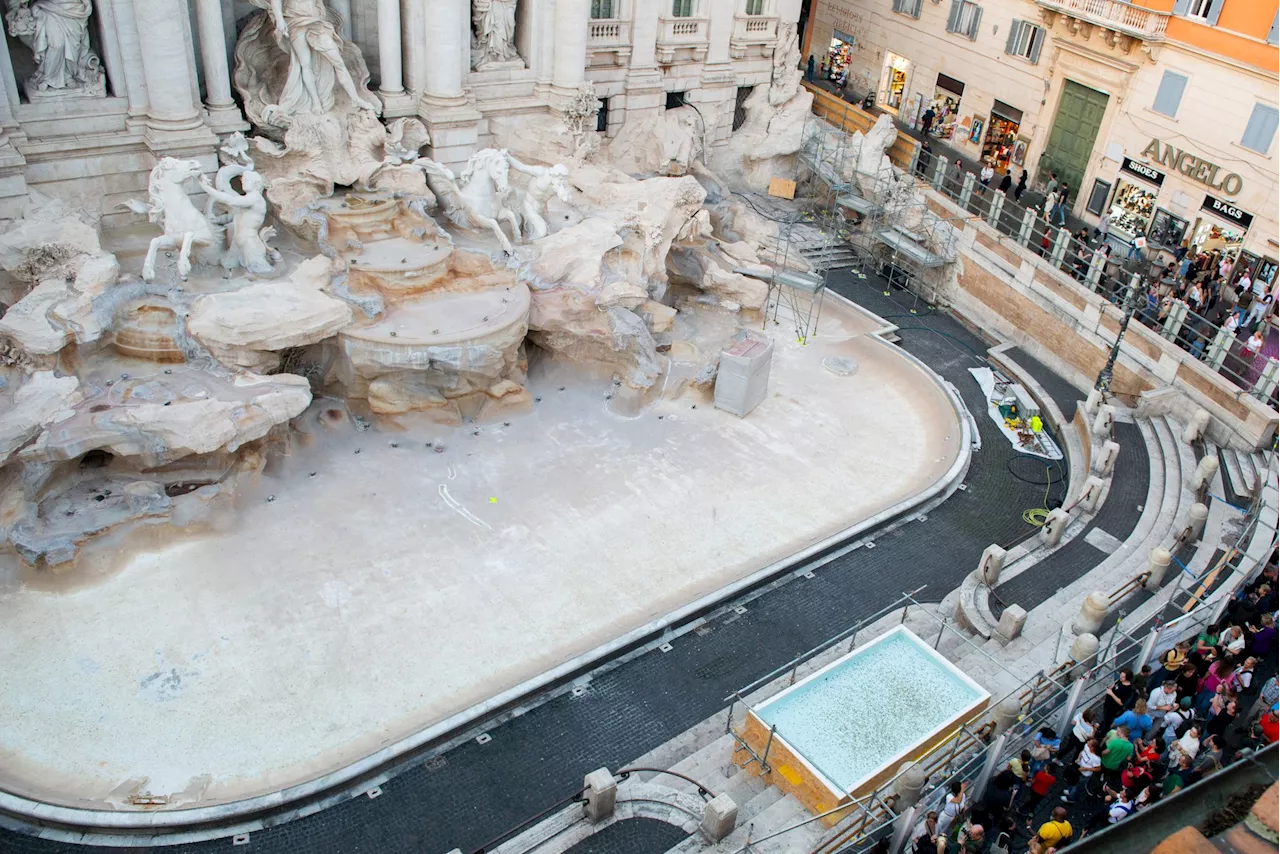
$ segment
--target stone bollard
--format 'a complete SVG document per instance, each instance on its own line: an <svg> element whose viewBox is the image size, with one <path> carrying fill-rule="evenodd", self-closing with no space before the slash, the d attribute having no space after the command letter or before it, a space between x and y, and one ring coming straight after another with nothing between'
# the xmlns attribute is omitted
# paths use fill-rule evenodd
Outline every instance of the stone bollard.
<svg viewBox="0 0 1280 854"><path fill-rule="evenodd" d="M1185 523L1182 527L1182 531L1185 536L1184 542L1193 542L1201 537L1205 528L1209 511L1205 503L1197 502L1188 507Z"/></svg>
<svg viewBox="0 0 1280 854"><path fill-rule="evenodd" d="M1103 392L1095 388L1090 390L1086 399L1084 410L1086 415L1090 416L1094 416L1103 402Z"/></svg>
<svg viewBox="0 0 1280 854"><path fill-rule="evenodd" d="M1039 535L1042 544L1052 547L1058 545L1070 519L1069 514L1061 508L1056 508L1049 513L1044 524L1041 529Z"/></svg>
<svg viewBox="0 0 1280 854"><path fill-rule="evenodd" d="M1007 641L1011 641L1019 637L1025 625L1027 613L1022 607L1013 604L1006 607L1001 616L996 631Z"/></svg>
<svg viewBox="0 0 1280 854"><path fill-rule="evenodd" d="M1009 729L1018 720L1022 713L1022 707L1020 699L1016 696L1003 698L995 707L993 719L995 726L995 733L1002 733Z"/></svg>
<svg viewBox="0 0 1280 854"><path fill-rule="evenodd" d="M1102 495L1105 484L1103 480L1094 476L1089 476L1085 482L1084 487L1084 492L1081 498L1080 503L1086 513L1095 513L1101 500Z"/></svg>
<svg viewBox="0 0 1280 854"><path fill-rule="evenodd" d="M1100 591L1095 591L1088 595L1082 604L1081 609L1073 625L1073 629L1076 634L1096 634L1101 627L1109 609L1108 595Z"/></svg>
<svg viewBox="0 0 1280 854"><path fill-rule="evenodd" d="M704 805L704 813L701 825L701 831L709 842L715 843L721 840L734 830L738 813L738 807L730 796L722 791Z"/></svg>
<svg viewBox="0 0 1280 854"><path fill-rule="evenodd" d="M1201 458L1191 478L1191 489L1197 493L1209 487L1219 468L1219 461L1216 455L1207 455Z"/></svg>
<svg viewBox="0 0 1280 854"><path fill-rule="evenodd" d="M1109 440L1102 444L1101 450L1094 458L1094 470L1103 477L1107 477L1112 474L1120 448L1117 442Z"/></svg>
<svg viewBox="0 0 1280 854"><path fill-rule="evenodd" d="M1103 404L1099 406L1097 413L1094 418L1091 429L1093 434L1098 437L1109 437L1115 418L1115 408L1107 404Z"/></svg>
<svg viewBox="0 0 1280 854"><path fill-rule="evenodd" d="M1070 649L1069 654L1070 659L1076 663L1072 670L1072 678L1076 678L1082 673L1088 670L1092 667L1099 648L1099 641L1095 634L1089 633L1083 633L1076 636Z"/></svg>
<svg viewBox="0 0 1280 854"><path fill-rule="evenodd" d="M1156 547L1151 550L1145 571L1149 573L1147 580L1142 587L1149 591L1158 590L1162 583L1172 559L1172 555L1169 550L1161 547Z"/></svg>
<svg viewBox="0 0 1280 854"><path fill-rule="evenodd" d="M601 768L584 775L584 787L586 791L586 802L585 807L587 816L592 823L597 823L612 816L615 810L617 791L617 784L611 772L605 768Z"/></svg>
<svg viewBox="0 0 1280 854"><path fill-rule="evenodd" d="M1007 553L1005 549L993 543L985 549L981 558L978 570L983 583L990 588L997 586Z"/></svg>
<svg viewBox="0 0 1280 854"><path fill-rule="evenodd" d="M894 791L899 796L895 806L900 812L914 805L918 802L928 778L917 762L912 761L905 763L899 767L899 773L894 783Z"/></svg>
<svg viewBox="0 0 1280 854"><path fill-rule="evenodd" d="M1203 438L1210 422L1210 415L1205 409L1197 409L1184 428L1181 437L1185 443L1190 444Z"/></svg>

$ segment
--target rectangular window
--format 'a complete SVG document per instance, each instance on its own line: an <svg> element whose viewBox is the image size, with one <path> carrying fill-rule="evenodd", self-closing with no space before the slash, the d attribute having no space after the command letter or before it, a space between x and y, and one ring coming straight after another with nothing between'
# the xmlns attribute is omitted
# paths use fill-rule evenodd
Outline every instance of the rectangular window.
<svg viewBox="0 0 1280 854"><path fill-rule="evenodd" d="M608 129L608 114L609 100L606 98L598 100L596 131L602 133L607 133Z"/></svg>
<svg viewBox="0 0 1280 854"><path fill-rule="evenodd" d="M679 108L686 105L684 91L670 92L666 93L665 109L670 110Z"/></svg>
<svg viewBox="0 0 1280 854"><path fill-rule="evenodd" d="M591 0L590 18L595 19L610 19L614 18L614 11L613 0Z"/></svg>
<svg viewBox="0 0 1280 854"><path fill-rule="evenodd" d="M731 130L735 131L744 125L747 117L745 107L745 102L752 92L754 87L737 87L734 113Z"/></svg>
<svg viewBox="0 0 1280 854"><path fill-rule="evenodd" d="M1172 71L1166 70L1161 80L1152 108L1156 112L1172 117L1176 116L1188 80L1186 76Z"/></svg>
<svg viewBox="0 0 1280 854"><path fill-rule="evenodd" d="M970 0L953 0L946 31L963 35L972 40L976 40L982 14L982 7Z"/></svg>
<svg viewBox="0 0 1280 854"><path fill-rule="evenodd" d="M693 0L672 0L672 13L673 17L691 17L693 14Z"/></svg>
<svg viewBox="0 0 1280 854"><path fill-rule="evenodd" d="M1173 14L1183 16L1213 26L1217 25L1225 0L1175 0Z"/></svg>
<svg viewBox="0 0 1280 854"><path fill-rule="evenodd" d="M746 0L745 14L750 15L763 15L764 0Z"/></svg>
<svg viewBox="0 0 1280 854"><path fill-rule="evenodd" d="M1241 143L1245 147L1265 155L1269 153L1280 125L1280 111L1275 107L1256 103L1253 112L1246 127Z"/></svg>
<svg viewBox="0 0 1280 854"><path fill-rule="evenodd" d="M1039 59L1045 37L1045 30L1041 27L1025 21L1015 19L1012 23L1006 45L1006 53L1024 58L1036 65Z"/></svg>
<svg viewBox="0 0 1280 854"><path fill-rule="evenodd" d="M893 0L893 11L901 13L919 19L921 14L923 0Z"/></svg>

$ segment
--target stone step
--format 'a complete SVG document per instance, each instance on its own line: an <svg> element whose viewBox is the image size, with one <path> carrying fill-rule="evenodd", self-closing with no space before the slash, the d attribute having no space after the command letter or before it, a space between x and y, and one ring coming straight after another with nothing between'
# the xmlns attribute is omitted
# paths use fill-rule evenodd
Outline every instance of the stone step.
<svg viewBox="0 0 1280 854"><path fill-rule="evenodd" d="M740 770L723 785L721 791L728 794L733 800L735 804L744 805L758 794L769 787L768 783L748 770ZM756 768L753 762L752 769Z"/></svg>
<svg viewBox="0 0 1280 854"><path fill-rule="evenodd" d="M1247 461L1249 457L1239 454L1231 448L1219 448L1217 454L1220 464L1219 470L1223 483L1224 489L1229 499L1235 499L1237 503L1249 501L1253 494L1250 489L1250 480L1245 468L1247 464L1249 472L1253 470L1252 461Z"/></svg>
<svg viewBox="0 0 1280 854"><path fill-rule="evenodd" d="M794 850L809 851L823 834L826 828L821 821L813 821L776 837L770 835L800 824L812 816L797 799L790 795L786 795L748 821L740 821L737 829L725 841L737 838L730 850L738 850L750 837L752 854L786 854Z"/></svg>
<svg viewBox="0 0 1280 854"><path fill-rule="evenodd" d="M745 804L739 804L738 821L739 825L747 821L752 820L785 796L784 792L774 786L768 786L749 799Z"/></svg>
<svg viewBox="0 0 1280 854"><path fill-rule="evenodd" d="M710 743L672 765L670 770L686 775L713 792L719 793L725 785L739 770L732 763L732 755L735 742L732 735L725 733ZM680 779L665 775L659 775L661 779L655 780L678 790L693 792L694 788Z"/></svg>
<svg viewBox="0 0 1280 854"><path fill-rule="evenodd" d="M1272 464L1272 460L1266 453L1256 451L1251 454L1251 458L1255 471L1258 472L1264 486L1268 485L1272 488L1276 488L1277 480L1280 480L1280 472L1277 471L1277 467Z"/></svg>

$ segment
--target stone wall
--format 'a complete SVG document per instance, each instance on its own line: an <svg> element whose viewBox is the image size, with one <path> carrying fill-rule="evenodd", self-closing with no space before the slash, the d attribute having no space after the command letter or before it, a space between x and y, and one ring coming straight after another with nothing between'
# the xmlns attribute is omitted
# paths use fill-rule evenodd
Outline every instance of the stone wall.
<svg viewBox="0 0 1280 854"><path fill-rule="evenodd" d="M990 334L1012 341L1083 388L1092 386L1113 345L1122 315L1117 308L1073 279L1044 266L1045 261L980 221L969 220L963 227L961 260L940 294L967 322ZM1130 323L1114 373L1113 388L1125 403L1136 405L1144 394L1170 386L1186 396L1173 404L1171 414L1185 422L1195 406L1203 407L1215 417L1211 437L1219 444L1254 448L1267 444L1277 431L1277 413L1142 324ZM949 200L931 191L929 204L951 218L965 214Z"/></svg>

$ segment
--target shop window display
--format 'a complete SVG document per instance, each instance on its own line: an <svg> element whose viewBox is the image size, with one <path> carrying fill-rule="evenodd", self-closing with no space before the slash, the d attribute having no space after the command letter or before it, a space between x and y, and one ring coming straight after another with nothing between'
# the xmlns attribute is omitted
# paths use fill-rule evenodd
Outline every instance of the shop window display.
<svg viewBox="0 0 1280 854"><path fill-rule="evenodd" d="M1145 234L1151 222L1155 207L1156 193L1147 190L1135 184L1119 181L1111 209L1111 226L1113 230L1121 231L1131 235L1141 235Z"/></svg>
<svg viewBox="0 0 1280 854"><path fill-rule="evenodd" d="M842 38L843 33L837 33L831 40L825 64L827 80L841 86L845 84L854 46L852 38Z"/></svg>
<svg viewBox="0 0 1280 854"><path fill-rule="evenodd" d="M992 164L997 170L1007 171L1013 158L1019 127L1019 123L1010 120L993 113L990 118L983 144L982 159Z"/></svg>
<svg viewBox="0 0 1280 854"><path fill-rule="evenodd" d="M1167 249L1174 250L1182 243L1189 224L1188 220L1178 217L1165 209L1156 209L1148 235L1150 245Z"/></svg>

